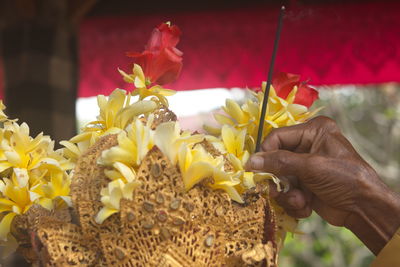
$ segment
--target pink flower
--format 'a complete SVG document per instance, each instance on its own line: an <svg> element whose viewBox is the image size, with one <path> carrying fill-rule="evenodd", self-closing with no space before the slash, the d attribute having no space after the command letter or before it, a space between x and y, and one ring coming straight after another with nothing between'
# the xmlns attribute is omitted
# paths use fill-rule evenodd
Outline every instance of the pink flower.
<svg viewBox="0 0 400 267"><path fill-rule="evenodd" d="M273 76L272 84L278 96L285 99L293 89L296 85L298 88L295 98L294 103L306 106L306 107L310 107L317 98L318 100L318 91L311 87L304 81L300 82L300 75L293 74L282 72L277 74Z"/></svg>

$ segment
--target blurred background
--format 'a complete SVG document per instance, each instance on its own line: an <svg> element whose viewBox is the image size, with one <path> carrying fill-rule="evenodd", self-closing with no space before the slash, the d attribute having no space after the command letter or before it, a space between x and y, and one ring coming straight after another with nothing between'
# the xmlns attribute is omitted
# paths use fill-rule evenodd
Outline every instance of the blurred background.
<svg viewBox="0 0 400 267"><path fill-rule="evenodd" d="M12 118L29 123L33 136L43 131L57 141L71 138L88 121L94 120L98 111L95 96L99 94L107 95L116 88L132 90L131 85L123 82L116 68L127 71L131 63L124 52L143 50L153 28L162 22L169 21L179 26L183 33L178 48L184 52L184 65L180 79L166 87L179 91L170 101L170 107L176 112L185 128L199 130L204 123L212 122L212 113L229 98L242 101L249 95L243 88L256 88L266 79L280 5L284 4L287 8L275 69L279 71L300 74L305 81L319 89L320 99L312 107L324 106L322 113L335 119L358 151L393 189L400 193L400 19L400 2L384 0L369 1L365 0L217 0L190 1L178 0L163 1L103 0L0 0L0 94L7 108L6 113ZM299 227L303 235L289 235L280 258L281 266L368 266L374 257L353 234L345 229L329 226L314 214L312 217L301 221ZM22 262L8 258L4 266L23 266Z"/></svg>

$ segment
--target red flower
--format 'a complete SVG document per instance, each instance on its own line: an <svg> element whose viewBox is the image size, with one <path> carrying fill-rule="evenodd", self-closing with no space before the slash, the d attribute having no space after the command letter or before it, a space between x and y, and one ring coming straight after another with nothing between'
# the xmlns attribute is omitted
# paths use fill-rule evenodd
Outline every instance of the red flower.
<svg viewBox="0 0 400 267"><path fill-rule="evenodd" d="M317 98L318 100L318 91L311 87L304 81L300 83L300 75L293 74L282 72L277 74L273 76L272 84L278 96L282 98L286 98L296 85L298 88L295 98L294 103L306 106L306 107L310 107Z"/></svg>
<svg viewBox="0 0 400 267"><path fill-rule="evenodd" d="M154 29L146 47L143 53L128 52L126 56L135 58L135 63L141 66L145 75L150 81L151 83L155 83L161 85L173 82L179 76L182 66L182 57L183 53L175 47L179 41L179 37L181 33L180 29L176 26L171 26L164 22Z"/></svg>

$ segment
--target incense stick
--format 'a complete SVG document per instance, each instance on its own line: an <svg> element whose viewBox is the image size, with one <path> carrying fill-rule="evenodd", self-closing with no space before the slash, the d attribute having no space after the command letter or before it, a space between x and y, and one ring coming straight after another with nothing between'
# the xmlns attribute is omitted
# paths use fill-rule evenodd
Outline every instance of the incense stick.
<svg viewBox="0 0 400 267"><path fill-rule="evenodd" d="M277 52L280 36L282 28L283 18L285 10L285 6L282 6L280 12L275 38L272 56L271 57L270 65L266 87L264 94L262 107L258 131L256 144L256 148L255 152L259 152L260 150L262 136L264 123L266 114L266 109L267 107L271 83L275 60Z"/></svg>

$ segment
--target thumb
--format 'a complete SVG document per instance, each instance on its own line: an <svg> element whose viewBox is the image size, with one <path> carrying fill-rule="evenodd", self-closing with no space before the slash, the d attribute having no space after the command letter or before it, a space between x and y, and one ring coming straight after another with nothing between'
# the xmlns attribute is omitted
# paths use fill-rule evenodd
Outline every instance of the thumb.
<svg viewBox="0 0 400 267"><path fill-rule="evenodd" d="M278 177L287 176L295 176L302 180L306 167L309 154L301 153L296 153L285 150L274 150L276 151L264 152L260 152L252 155L247 165L246 164L247 169L256 172L267 172L272 173Z"/></svg>

